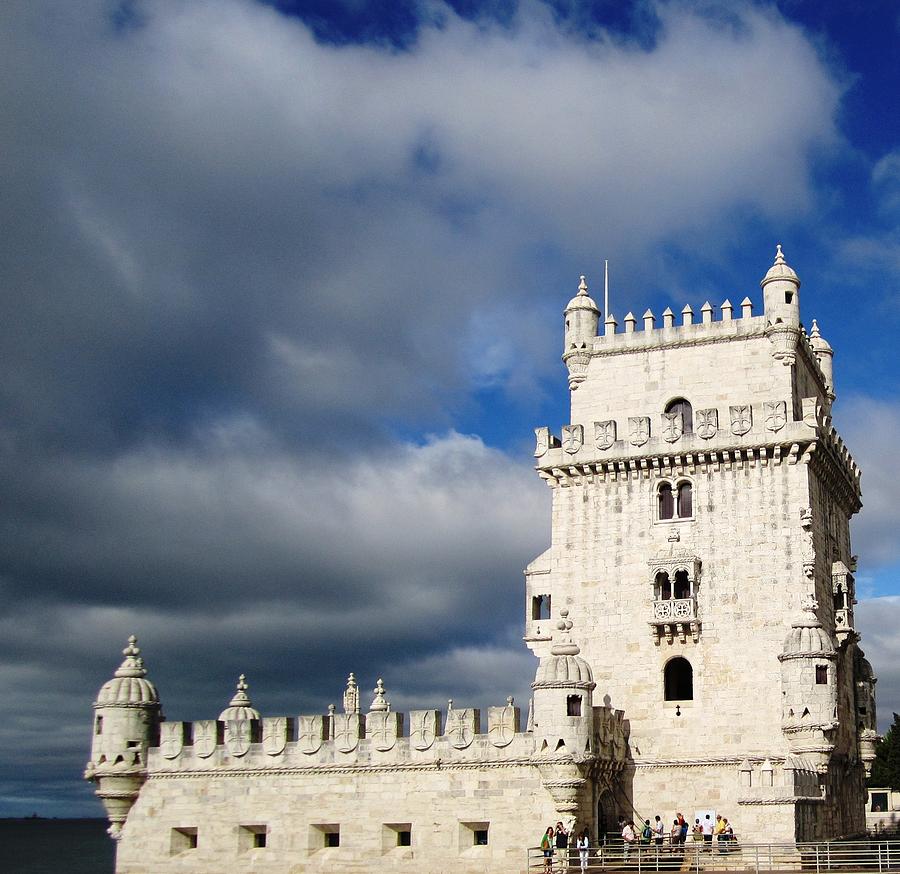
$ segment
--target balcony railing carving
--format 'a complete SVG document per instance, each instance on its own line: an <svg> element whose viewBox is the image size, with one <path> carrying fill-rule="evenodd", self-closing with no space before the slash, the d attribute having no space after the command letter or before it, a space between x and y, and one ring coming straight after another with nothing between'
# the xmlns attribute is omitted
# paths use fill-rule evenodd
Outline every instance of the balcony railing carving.
<svg viewBox="0 0 900 874"><path fill-rule="evenodd" d="M663 636L667 641L670 645L677 636L683 644L689 634L695 643L699 638L700 626L696 598L683 598L681 599L662 599L653 601L653 619L650 624L655 641L658 644Z"/></svg>

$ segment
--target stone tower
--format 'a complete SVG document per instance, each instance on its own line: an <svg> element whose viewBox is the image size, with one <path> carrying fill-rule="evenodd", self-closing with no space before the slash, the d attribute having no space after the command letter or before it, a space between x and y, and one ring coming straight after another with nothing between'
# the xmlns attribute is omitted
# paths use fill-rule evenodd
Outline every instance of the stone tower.
<svg viewBox="0 0 900 874"><path fill-rule="evenodd" d="M537 428L536 469L552 490L552 545L526 569L526 643L543 662L555 651L553 623L566 609L577 617L581 657L606 704L623 710L630 730L627 766L612 788L595 799L597 827L621 814L637 819L721 811L747 839L812 840L864 831L865 774L874 738L874 677L862 654L853 621L855 557L850 552L849 519L860 509L860 472L831 422L833 351L815 324L808 335L800 320L799 279L778 247L774 263L762 280L764 313L755 316L748 296L737 314L727 299L716 312L706 301L696 322L691 306L683 307L679 325L671 308L663 312L661 326L647 309L641 331L632 312L623 317L624 330L606 313L603 335L592 333L600 318L584 281L565 311L565 351L571 397L570 421L558 436Z"/></svg>
<svg viewBox="0 0 900 874"><path fill-rule="evenodd" d="M94 704L94 723L92 737L91 758L86 767L85 778L97 784L96 795L102 800L110 821L109 834L118 840L124 822L147 776L148 749L159 741L160 701L155 687L146 677L146 671L135 636L131 636L123 653L125 658L113 677L102 686Z"/></svg>

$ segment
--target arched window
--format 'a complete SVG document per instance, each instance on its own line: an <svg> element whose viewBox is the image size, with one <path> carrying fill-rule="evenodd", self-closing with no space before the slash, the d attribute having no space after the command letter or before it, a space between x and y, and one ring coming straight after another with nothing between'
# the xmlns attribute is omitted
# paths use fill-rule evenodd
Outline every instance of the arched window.
<svg viewBox="0 0 900 874"><path fill-rule="evenodd" d="M674 596L675 599L686 599L691 596L689 579L686 571L680 570L675 573Z"/></svg>
<svg viewBox="0 0 900 874"><path fill-rule="evenodd" d="M655 580L656 586L656 600L670 600L672 592L670 580L668 574L664 571L660 571L656 576Z"/></svg>
<svg viewBox="0 0 900 874"><path fill-rule="evenodd" d="M693 427L692 406L689 401L683 398L677 398L669 403L665 409L666 413L680 412L682 417L683 429L683 435L689 435L693 433Z"/></svg>
<svg viewBox="0 0 900 874"><path fill-rule="evenodd" d="M672 486L667 482L662 482L658 488L658 519L663 520L672 519L674 516L675 504Z"/></svg>
<svg viewBox="0 0 900 874"><path fill-rule="evenodd" d="M693 516L692 505L692 484L686 481L678 484L677 495L677 516L680 518L689 518Z"/></svg>
<svg viewBox="0 0 900 874"><path fill-rule="evenodd" d="M685 658L677 657L670 660L666 665L664 671L664 696L666 701L678 701L693 700L692 666Z"/></svg>

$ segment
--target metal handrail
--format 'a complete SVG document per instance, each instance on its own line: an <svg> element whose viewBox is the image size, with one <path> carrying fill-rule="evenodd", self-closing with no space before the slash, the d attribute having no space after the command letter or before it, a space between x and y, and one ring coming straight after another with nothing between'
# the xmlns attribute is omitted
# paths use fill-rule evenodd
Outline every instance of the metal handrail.
<svg viewBox="0 0 900 874"><path fill-rule="evenodd" d="M736 836L735 840L673 844L668 840L661 846L636 842L626 848L623 841L589 848L587 871L614 870L636 872L702 872L723 871L764 872L784 871L847 872L855 871L872 872L900 871L900 840L840 840L821 842L774 843L744 843ZM555 849L550 863L553 874L576 874L580 869L580 857L578 848L571 847L563 851ZM541 848L529 848L527 852L527 871L542 871L546 865Z"/></svg>

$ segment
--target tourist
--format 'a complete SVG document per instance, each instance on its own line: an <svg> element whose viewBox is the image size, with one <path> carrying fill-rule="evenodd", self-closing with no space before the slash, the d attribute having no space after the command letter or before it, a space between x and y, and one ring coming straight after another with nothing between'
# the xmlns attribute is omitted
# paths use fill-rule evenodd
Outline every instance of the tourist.
<svg viewBox="0 0 900 874"><path fill-rule="evenodd" d="M673 825L670 834L670 852L674 853L676 851L676 847L682 842L681 836L682 832L682 826L677 817L673 821Z"/></svg>
<svg viewBox="0 0 900 874"><path fill-rule="evenodd" d="M726 852L731 852L731 842L735 841L733 828L726 818L723 817L724 827L723 839L726 843Z"/></svg>
<svg viewBox="0 0 900 874"><path fill-rule="evenodd" d="M543 836L540 844L544 859L544 871L549 873L552 869L552 860L554 841L554 830L552 826L549 826Z"/></svg>
<svg viewBox="0 0 900 874"><path fill-rule="evenodd" d="M692 838L695 842L699 842L703 840L703 828L701 824L699 819L695 819L695 823L692 829Z"/></svg>
<svg viewBox="0 0 900 874"><path fill-rule="evenodd" d="M587 829L583 829L580 836L577 838L576 845L578 849L580 862L580 867L581 871L586 871L588 866L589 852L589 838Z"/></svg>
<svg viewBox="0 0 900 874"><path fill-rule="evenodd" d="M687 820L684 817L682 813L678 812L676 816L680 826L680 845L685 845L689 827Z"/></svg>
<svg viewBox="0 0 900 874"><path fill-rule="evenodd" d="M665 830L664 824L661 819L660 815L655 815L655 822L653 826L654 837L657 849L657 852L663 846Z"/></svg>
<svg viewBox="0 0 900 874"><path fill-rule="evenodd" d="M623 853L624 859L628 858L631 846L636 841L637 837L635 829L635 825L633 821L628 821L624 827L623 827L621 835L623 840Z"/></svg>
<svg viewBox="0 0 900 874"><path fill-rule="evenodd" d="M653 831L649 819L646 819L641 832L641 844L650 844L653 837Z"/></svg>
<svg viewBox="0 0 900 874"><path fill-rule="evenodd" d="M701 831L705 850L711 851L713 838L714 826L713 821L710 814L706 814L704 820L701 825Z"/></svg>
<svg viewBox="0 0 900 874"><path fill-rule="evenodd" d="M717 814L713 833L715 838L717 851L720 854L724 852L723 841L724 843L724 832L726 823L720 814Z"/></svg>
<svg viewBox="0 0 900 874"><path fill-rule="evenodd" d="M568 843L569 837L568 833L561 822L557 822L555 832L555 844L557 851L557 855L559 862L563 867L567 867L568 863Z"/></svg>

